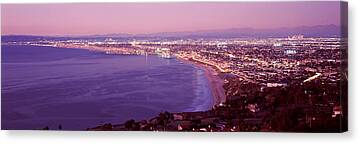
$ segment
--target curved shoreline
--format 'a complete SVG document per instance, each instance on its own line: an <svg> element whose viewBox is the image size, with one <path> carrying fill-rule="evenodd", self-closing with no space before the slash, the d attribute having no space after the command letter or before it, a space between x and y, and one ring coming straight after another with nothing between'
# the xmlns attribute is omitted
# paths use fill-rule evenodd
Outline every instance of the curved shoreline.
<svg viewBox="0 0 359 144"><path fill-rule="evenodd" d="M224 103L226 100L225 91L223 87L224 81L218 74L218 73L215 69L210 66L193 61L185 59L180 57L177 57L175 58L183 62L191 64L195 66L204 70L205 77L207 78L209 84L213 97L214 101L213 106L218 105L221 103Z"/></svg>

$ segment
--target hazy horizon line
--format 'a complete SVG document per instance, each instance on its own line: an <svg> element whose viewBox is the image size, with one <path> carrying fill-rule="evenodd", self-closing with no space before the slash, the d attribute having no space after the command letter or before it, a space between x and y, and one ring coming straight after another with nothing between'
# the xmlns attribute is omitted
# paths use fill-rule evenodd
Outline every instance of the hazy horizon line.
<svg viewBox="0 0 359 144"><path fill-rule="evenodd" d="M147 33L132 33L120 32L106 33L82 34L51 34L47 35L39 34L2 34L1 32L1 36L39 36L58 37L73 37L90 36L94 36L113 35L119 34L135 36L139 36L143 35L143 36L147 35L160 34L179 33L194 33L214 31L221 31L235 29L246 29L259 30L257 31L264 30L270 30L287 28L291 29L298 28L307 27L326 26L330 26L341 27L340 25L332 24L324 24L322 25L306 25L291 27L285 27L267 28L263 28L243 27L235 27L231 28L213 29L201 29L197 30L179 31L166 31Z"/></svg>

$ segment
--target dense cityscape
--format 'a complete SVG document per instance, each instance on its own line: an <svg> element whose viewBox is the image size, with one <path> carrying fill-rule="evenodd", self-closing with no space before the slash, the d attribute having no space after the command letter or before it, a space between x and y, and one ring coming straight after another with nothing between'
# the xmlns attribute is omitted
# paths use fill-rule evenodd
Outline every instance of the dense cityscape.
<svg viewBox="0 0 359 144"><path fill-rule="evenodd" d="M153 131L276 131L299 132L339 132L347 130L347 90L348 86L347 55L347 39L335 38L312 38L301 35L293 35L286 38L240 39L158 39L123 40L109 37L104 40L90 39L78 39L52 40L41 38L37 40L17 42L13 41L3 42L3 44L14 45L54 46L60 48L74 48L83 49L115 55L157 55L163 58L174 58L210 67L216 71L215 75L224 80L225 99L217 101L211 110L197 112L161 113L152 119L139 121L129 120L123 124L114 124L106 123L87 130L130 130Z"/></svg>

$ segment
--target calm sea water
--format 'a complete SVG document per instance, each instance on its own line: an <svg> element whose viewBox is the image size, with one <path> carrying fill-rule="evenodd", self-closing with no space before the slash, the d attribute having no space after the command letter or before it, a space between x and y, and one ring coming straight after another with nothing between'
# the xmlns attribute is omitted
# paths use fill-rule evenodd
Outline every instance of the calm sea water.
<svg viewBox="0 0 359 144"><path fill-rule="evenodd" d="M165 59L154 56L139 56L109 55L85 50L35 46L18 46L2 45L1 50L1 117L2 129L39 129L48 126L52 129L57 129L60 124L64 130L82 130L103 123L121 123L131 119L139 120L146 119L156 116L160 112L167 111L171 112L200 111L210 109L213 104L213 100L208 82L202 70L192 65L183 63L175 59Z"/></svg>

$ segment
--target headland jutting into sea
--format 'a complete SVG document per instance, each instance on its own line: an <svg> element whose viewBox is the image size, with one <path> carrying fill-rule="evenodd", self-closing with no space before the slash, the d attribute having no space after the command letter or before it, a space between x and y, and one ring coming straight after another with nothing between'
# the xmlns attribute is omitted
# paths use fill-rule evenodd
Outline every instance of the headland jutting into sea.
<svg viewBox="0 0 359 144"><path fill-rule="evenodd" d="M43 40L32 42L8 42L7 44L44 45L66 48L78 48L104 52L108 54L135 55L149 55L156 54L164 58L170 58L175 57L180 60L195 65L204 69L214 95L215 103L212 109L207 111L170 113L165 111L151 119L138 121L129 120L122 124L112 123L101 124L86 130L116 130L149 131L245 131L312 132L341 132L347 130L347 40L340 38L307 38L302 35L296 35L285 38L243 39L190 39L168 40L139 40L121 41L114 39L108 39L104 41L82 40Z"/></svg>

